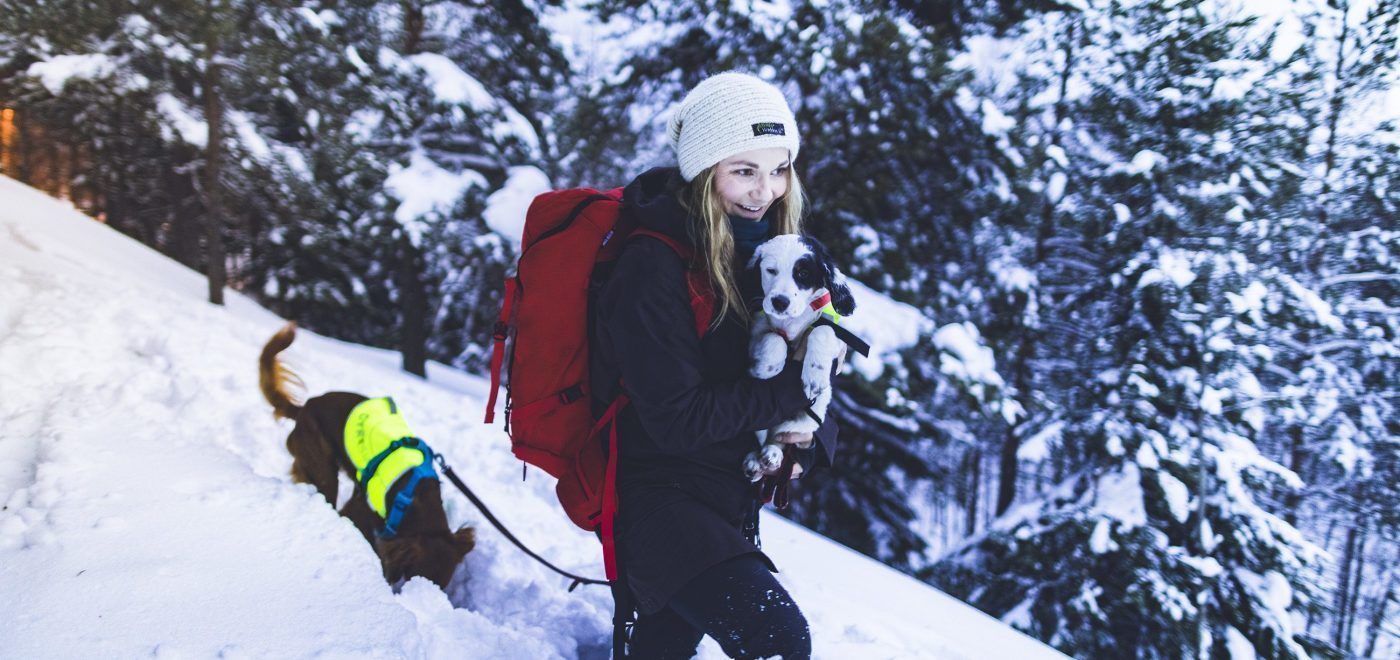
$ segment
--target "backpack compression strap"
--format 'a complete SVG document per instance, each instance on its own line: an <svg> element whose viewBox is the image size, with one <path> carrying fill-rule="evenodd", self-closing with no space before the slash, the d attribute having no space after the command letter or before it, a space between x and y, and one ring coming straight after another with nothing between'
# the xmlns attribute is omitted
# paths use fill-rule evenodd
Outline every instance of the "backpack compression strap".
<svg viewBox="0 0 1400 660"><path fill-rule="evenodd" d="M615 582L618 578L618 565L616 555L615 532L615 523L618 506L616 488L616 475L618 459L618 437L616 420L620 411L630 403L626 393L619 393L602 416L598 419L588 437L595 439L604 427L608 427L608 454L602 491L602 500L598 523L598 529L603 549L606 579Z"/></svg>
<svg viewBox="0 0 1400 660"><path fill-rule="evenodd" d="M495 408L499 390L506 342L508 336L509 326L516 290L516 277L509 277L505 283L505 288L501 311L493 330L493 349L490 368L490 387L484 423L488 424L493 423Z"/></svg>

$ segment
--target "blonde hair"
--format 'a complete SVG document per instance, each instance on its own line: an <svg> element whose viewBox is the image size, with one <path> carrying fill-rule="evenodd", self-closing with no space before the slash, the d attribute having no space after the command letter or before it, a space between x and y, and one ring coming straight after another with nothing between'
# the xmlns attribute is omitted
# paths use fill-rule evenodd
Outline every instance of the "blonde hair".
<svg viewBox="0 0 1400 660"><path fill-rule="evenodd" d="M747 324L751 319L739 289L737 275L734 271L735 246L729 219L725 213L714 184L718 163L700 172L681 192L681 201L687 210L687 231L695 252L693 267L705 268L718 305L711 324L711 329L715 328L726 314L732 311L738 314ZM775 235L800 233L805 204L805 194L794 167L787 168L787 189L782 197L775 202L777 208L773 216Z"/></svg>

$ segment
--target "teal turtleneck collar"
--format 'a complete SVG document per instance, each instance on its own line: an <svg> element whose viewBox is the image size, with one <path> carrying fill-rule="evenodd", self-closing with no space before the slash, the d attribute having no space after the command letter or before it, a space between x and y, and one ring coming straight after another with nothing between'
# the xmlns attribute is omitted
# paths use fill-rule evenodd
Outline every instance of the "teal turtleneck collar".
<svg viewBox="0 0 1400 660"><path fill-rule="evenodd" d="M730 216L730 224L735 243L736 254L745 262L752 256L757 247L770 238L771 219L766 216L759 220L755 220Z"/></svg>

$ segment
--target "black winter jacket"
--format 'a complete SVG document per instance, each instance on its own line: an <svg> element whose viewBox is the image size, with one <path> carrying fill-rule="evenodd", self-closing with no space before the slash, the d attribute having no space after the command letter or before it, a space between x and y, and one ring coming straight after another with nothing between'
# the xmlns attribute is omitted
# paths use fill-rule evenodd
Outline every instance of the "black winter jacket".
<svg viewBox="0 0 1400 660"><path fill-rule="evenodd" d="M758 446L755 433L800 413L808 403L801 389L799 365L793 364L771 380L755 380L748 375L748 330L740 318L730 313L701 339L696 336L685 276L687 265L672 249L654 238L636 237L626 246L595 303L590 372L595 411L600 413L622 384L632 403L619 415L619 514L616 538L621 568L643 614L663 609L674 593L702 571L734 556L758 551L742 534L744 518L754 510L756 490L743 474L742 459ZM641 175L625 189L621 212L647 227L688 243L685 212L675 194L684 183L675 168L658 168ZM836 424L829 419L817 432L817 450L803 460L829 465L835 450Z"/></svg>

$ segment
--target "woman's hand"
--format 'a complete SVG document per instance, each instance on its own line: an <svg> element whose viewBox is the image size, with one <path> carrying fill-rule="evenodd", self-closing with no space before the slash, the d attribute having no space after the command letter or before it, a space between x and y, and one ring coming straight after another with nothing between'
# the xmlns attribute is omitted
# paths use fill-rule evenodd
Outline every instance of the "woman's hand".
<svg viewBox="0 0 1400 660"><path fill-rule="evenodd" d="M801 449L807 449L811 447L815 438L811 432L784 432L776 435L776 440L780 443L793 445Z"/></svg>

